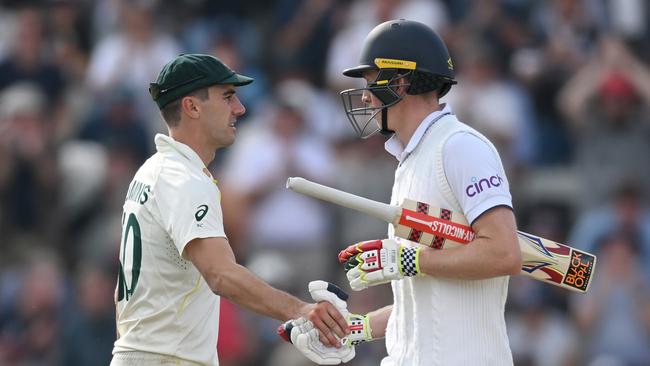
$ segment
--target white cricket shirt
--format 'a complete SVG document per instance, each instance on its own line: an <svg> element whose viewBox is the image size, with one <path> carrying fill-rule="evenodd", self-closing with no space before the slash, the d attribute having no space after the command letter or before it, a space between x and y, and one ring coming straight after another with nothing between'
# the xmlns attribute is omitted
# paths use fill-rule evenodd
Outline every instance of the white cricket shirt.
<svg viewBox="0 0 650 366"><path fill-rule="evenodd" d="M452 135L444 144L442 154L445 176L469 223L473 222L481 214L491 208L500 205L512 206L512 200L506 175L499 157L485 140L468 131L462 131ZM431 113L417 128L406 147L403 147L395 135L390 138L385 144L385 150L395 157L400 163L408 157L420 143L425 134L438 119L453 114L451 106L447 103L442 110Z"/></svg>
<svg viewBox="0 0 650 366"><path fill-rule="evenodd" d="M513 363L505 326L504 311L507 294L508 276L473 281L443 278L424 275L392 282L393 296L393 308L386 330L386 345L388 356L382 360L381 366L414 366L509 365ZM388 141L385 147L401 161L395 173L391 204L398 204L406 198L462 213L472 222L489 208L500 205L512 206L505 174L496 150L484 136L456 119L448 105L443 110L434 112L423 121L405 148L394 138ZM387 235L407 246L418 246L419 244L394 237L394 230L391 226ZM444 243L442 250L452 247L454 243Z"/></svg>
<svg viewBox="0 0 650 366"><path fill-rule="evenodd" d="M225 237L220 202L220 193L211 175L199 157L191 148L159 133L155 138L157 152L142 165L131 182L123 208L123 227L120 251L120 278L118 285L117 325L119 336L112 352L142 351L172 356L205 365L218 365L216 350L219 320L219 297L212 292L194 265L182 257L185 244L196 238Z"/></svg>

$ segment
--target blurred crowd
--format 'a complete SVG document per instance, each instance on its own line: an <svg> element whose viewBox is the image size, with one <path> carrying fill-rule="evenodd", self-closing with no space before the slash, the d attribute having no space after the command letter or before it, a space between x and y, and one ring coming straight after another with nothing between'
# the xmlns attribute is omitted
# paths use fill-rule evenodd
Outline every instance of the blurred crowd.
<svg viewBox="0 0 650 366"><path fill-rule="evenodd" d="M346 119L337 92L360 84L341 75L341 70L356 64L363 38L377 23L399 17L425 22L443 36L455 61L458 83L445 98L459 118L488 136L498 147L509 177L519 229L598 254L597 272L588 295L577 295L518 275L511 279L506 318L516 365L650 365L650 71L650 4L644 0L257 0L242 1L208 0L0 0L0 365L107 365L115 336L113 293L117 277L121 208L129 182L139 165L153 152L153 135L166 129L146 89L164 64L182 51L216 54L234 69L256 78L256 82L237 91L248 111L238 126L236 144L220 153L210 168L220 184L226 230L238 260L270 283L307 299L306 282L322 278L349 289L335 256L338 250L356 241L386 237L386 224L291 192L283 187L288 176L299 176L388 203L396 161L383 151L383 138L357 139ZM278 323L222 301L219 353L222 365L305 365L309 363L274 334ZM391 302L390 287L383 286L351 294L349 309L360 314ZM382 341L359 346L351 365L377 365L385 352Z"/></svg>

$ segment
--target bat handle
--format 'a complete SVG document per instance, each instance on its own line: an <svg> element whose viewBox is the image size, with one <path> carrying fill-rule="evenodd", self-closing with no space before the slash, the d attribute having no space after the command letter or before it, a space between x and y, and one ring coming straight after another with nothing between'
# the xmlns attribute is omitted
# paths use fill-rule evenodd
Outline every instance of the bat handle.
<svg viewBox="0 0 650 366"><path fill-rule="evenodd" d="M375 201L316 183L300 177L291 177L287 179L286 187L298 193L303 194L358 211L365 213L371 216L390 223L395 223L398 219L401 213L401 209L381 202Z"/></svg>

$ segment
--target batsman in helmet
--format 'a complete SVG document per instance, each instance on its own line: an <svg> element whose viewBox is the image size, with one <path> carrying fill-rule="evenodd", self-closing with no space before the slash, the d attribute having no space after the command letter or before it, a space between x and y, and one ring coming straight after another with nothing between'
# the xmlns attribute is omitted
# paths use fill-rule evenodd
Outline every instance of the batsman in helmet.
<svg viewBox="0 0 650 366"><path fill-rule="evenodd" d="M397 205L405 198L464 213L477 237L468 245L458 246L437 239L431 247L395 237L393 227L389 228L386 238L353 244L339 254L352 289L359 291L371 286L390 283L393 293L394 304L363 315L357 322L363 336L357 343L385 337L387 356L382 361L381 366L480 365L508 365L513 363L504 317L509 277L520 272L521 256L517 242L516 227L508 181L497 150L485 136L457 119L450 105L440 101L456 83L453 62L442 39L426 25L413 21L401 19L384 22L375 27L366 38L359 65L342 71L345 76L365 79L366 87L340 92L349 121L360 136L366 138L378 132L388 137L384 149L397 159L391 204ZM428 204L417 209L427 215L444 216L444 212L430 212Z"/></svg>

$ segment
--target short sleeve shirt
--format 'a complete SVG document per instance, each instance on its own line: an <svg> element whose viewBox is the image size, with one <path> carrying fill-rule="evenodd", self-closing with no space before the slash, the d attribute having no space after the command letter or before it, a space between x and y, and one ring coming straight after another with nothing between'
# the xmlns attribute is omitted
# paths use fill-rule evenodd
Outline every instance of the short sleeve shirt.
<svg viewBox="0 0 650 366"><path fill-rule="evenodd" d="M495 151L484 141L476 135L464 132L454 134L448 139L443 147L443 168L449 184L468 222L472 223L482 214L493 207L500 206L512 207L512 200L506 175L499 157ZM428 129L432 125L445 115L453 113L450 104L445 104L442 110L434 111L421 122L405 148L399 141L395 135L386 142L385 149L400 162L407 158L420 142Z"/></svg>
<svg viewBox="0 0 650 366"><path fill-rule="evenodd" d="M117 325L119 334L113 352L143 351L173 356L205 365L218 365L216 348L219 320L219 297L213 293L192 263L183 257L185 246L194 238L225 237L220 202L220 193L210 174L199 157L191 148L164 135L158 134L155 139L157 153L147 160L138 171L130 185L124 205L122 238L120 242L120 273L118 285Z"/></svg>
<svg viewBox="0 0 650 366"><path fill-rule="evenodd" d="M456 133L449 138L443 148L443 161L445 174L452 190L460 205L468 221L472 223L483 213L496 206L505 206L512 207L512 200L506 175L504 169L498 156L488 144L476 136L470 133Z"/></svg>

